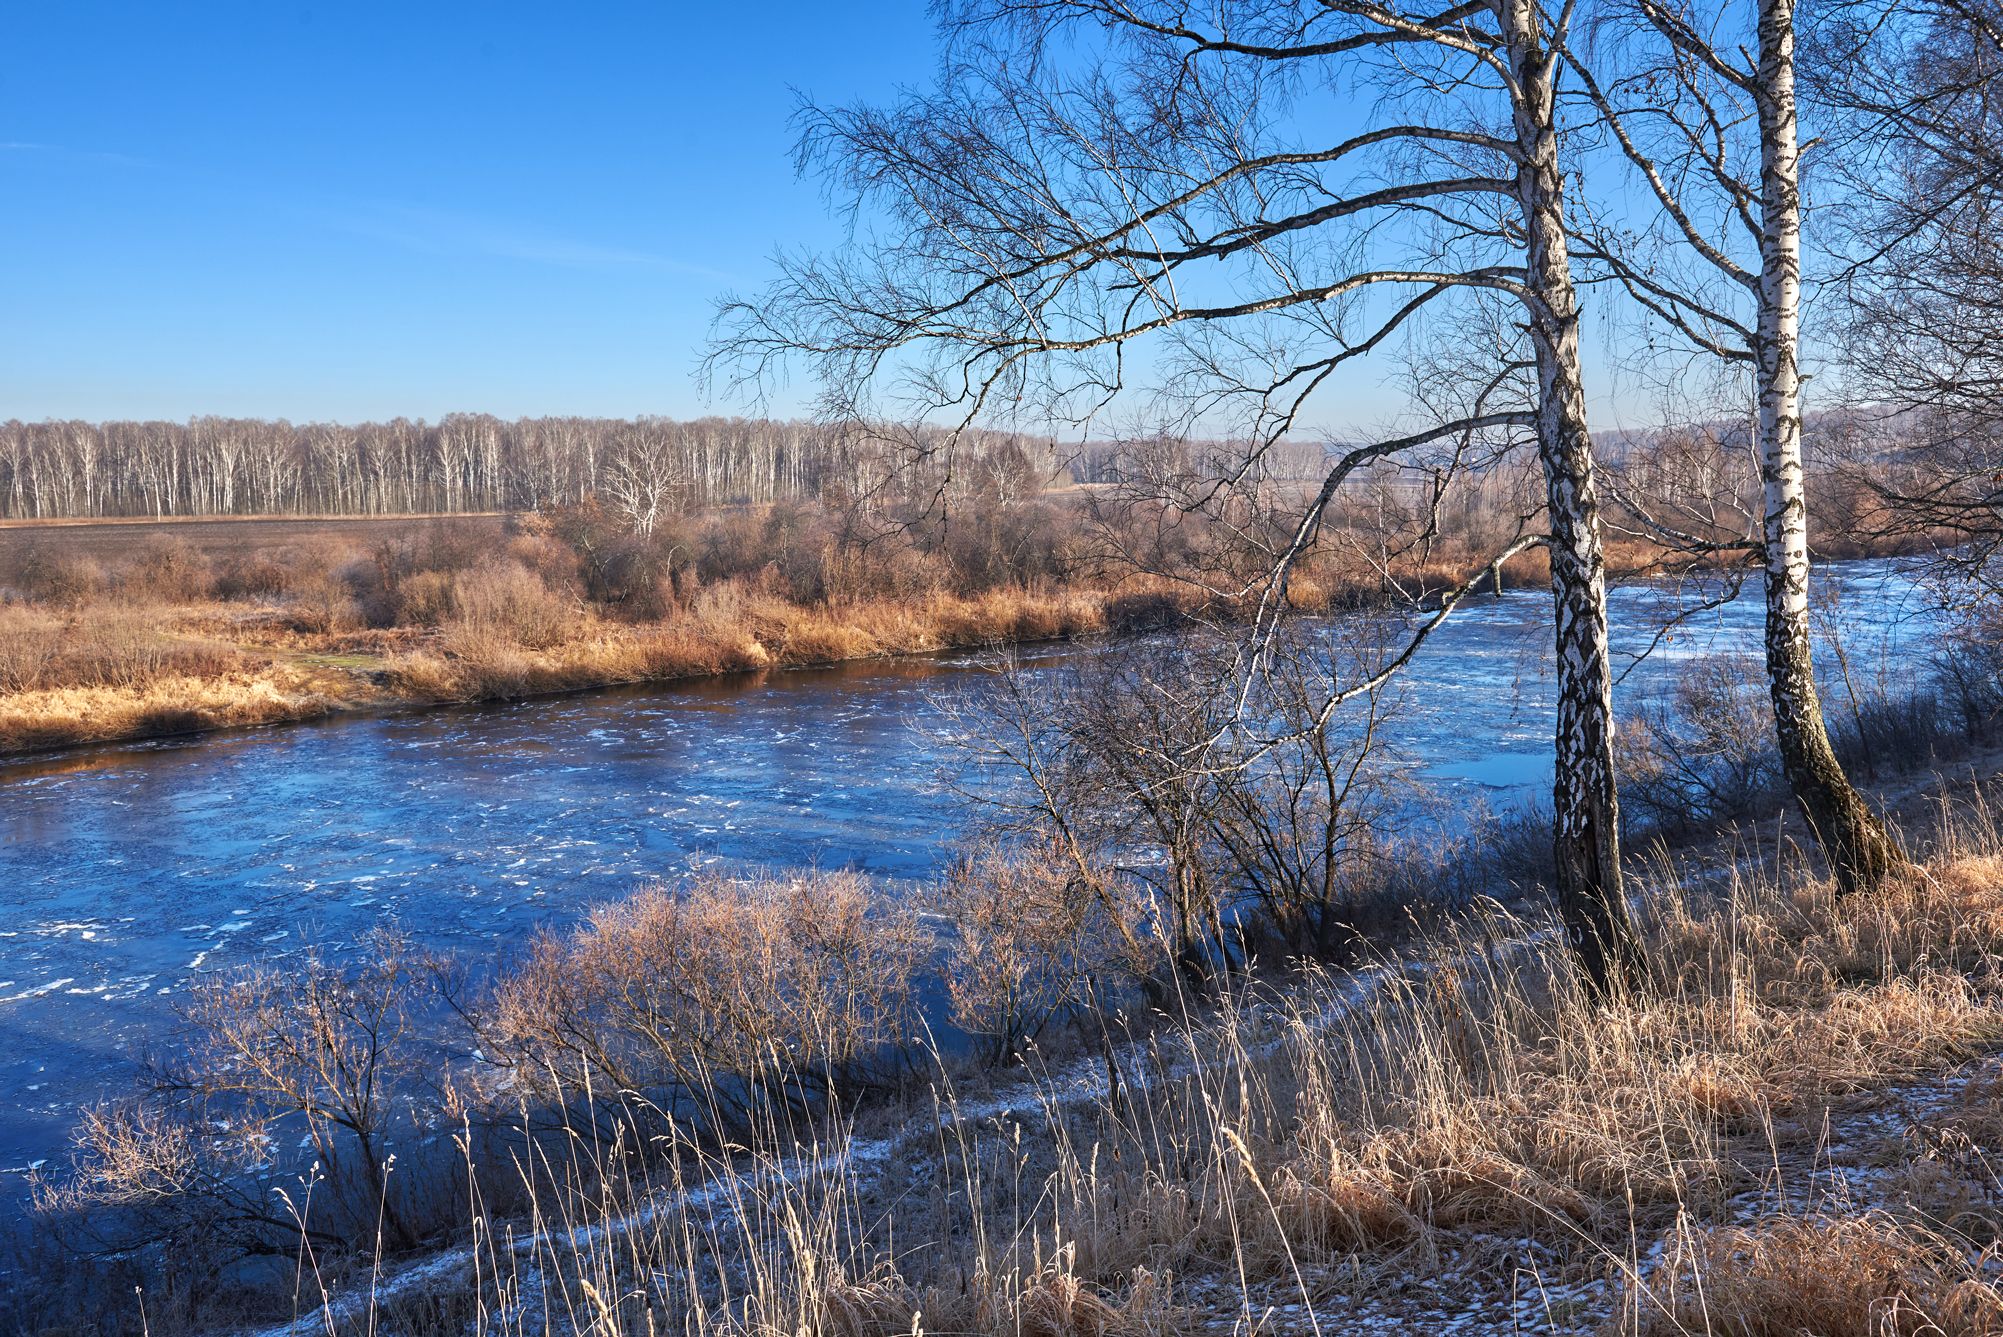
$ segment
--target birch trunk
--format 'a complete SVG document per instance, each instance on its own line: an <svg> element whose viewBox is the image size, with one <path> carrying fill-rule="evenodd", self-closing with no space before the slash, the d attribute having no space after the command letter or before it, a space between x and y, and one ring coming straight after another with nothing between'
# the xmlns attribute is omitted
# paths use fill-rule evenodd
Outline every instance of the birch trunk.
<svg viewBox="0 0 2003 1337"><path fill-rule="evenodd" d="M1539 26L1534 0L1502 0L1497 10L1514 86L1514 128L1518 151L1517 188L1525 224L1527 303L1538 379L1537 438L1548 498L1551 578L1555 604L1557 711L1554 790L1556 893L1567 936L1592 988L1601 995L1639 982L1640 953L1623 887L1613 750L1612 687L1599 507L1579 354L1578 305L1567 245L1555 114L1553 57Z"/></svg>
<svg viewBox="0 0 2003 1337"><path fill-rule="evenodd" d="M1809 564L1800 403L1799 332L1801 230L1794 44L1794 0L1760 0L1758 19L1759 60L1757 105L1760 120L1762 236L1756 359L1759 452L1762 476L1766 660L1778 749L1789 786L1844 891L1875 883L1903 863L1891 836L1846 777L1830 743L1813 671L1808 606Z"/></svg>

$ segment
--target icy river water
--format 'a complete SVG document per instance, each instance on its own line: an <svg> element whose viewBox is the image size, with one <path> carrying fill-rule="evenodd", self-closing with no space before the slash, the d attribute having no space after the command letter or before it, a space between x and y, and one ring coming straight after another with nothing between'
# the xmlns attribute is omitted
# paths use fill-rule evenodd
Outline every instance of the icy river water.
<svg viewBox="0 0 2003 1337"><path fill-rule="evenodd" d="M13 1198L31 1165L59 1160L77 1105L128 1089L137 1057L171 1042L175 999L200 973L297 953L309 941L336 951L388 915L430 947L489 956L519 948L529 933L698 859L776 866L816 864L909 879L936 871L967 819L944 777L953 755L936 737L939 693L978 685L987 658L970 654L272 728L82 751L0 766L0 1202ZM1422 780L1451 796L1505 807L1549 790L1549 595L1527 589L1473 601L1435 637L1409 671L1390 741ZM1909 570L1893 561L1832 566L1816 590L1854 665L1919 662L1935 634ZM1636 666L1619 689L1624 707L1664 689L1679 663L1703 654L1758 651L1760 609L1753 587L1736 602L1694 617ZM1664 611L1689 592L1636 584L1613 592L1616 651L1630 658L1649 646ZM1090 650L1074 646L1033 649L1024 660L1046 665Z"/></svg>

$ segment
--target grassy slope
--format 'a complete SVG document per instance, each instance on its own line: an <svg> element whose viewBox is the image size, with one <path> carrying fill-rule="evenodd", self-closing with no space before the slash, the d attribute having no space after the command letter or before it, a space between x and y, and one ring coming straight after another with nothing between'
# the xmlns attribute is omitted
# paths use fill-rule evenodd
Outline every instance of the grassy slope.
<svg viewBox="0 0 2003 1337"><path fill-rule="evenodd" d="M1170 1015L1112 1055L1026 1068L982 1091L942 1085L905 1109L814 1130L776 1130L725 1160L692 1148L671 1175L650 1180L602 1140L584 1157L525 1171L544 1232L484 1230L481 1244L390 1279L352 1277L337 1287L344 1322L440 1332L482 1313L492 1332L533 1331L548 1311L560 1330L605 1334L644 1331L1053 1334L1411 1331L1982 1333L2003 1329L2003 1294L1987 1247L2003 1227L2003 1187L1989 1153L2003 1132L2003 844L1982 792L2003 770L1994 756L1939 794L1900 795L1908 831L1925 832L1923 874L1872 898L1845 901L1788 854L1736 840L1642 867L1639 895L1658 977L1648 993L1604 1006L1583 998L1549 924L1499 913L1456 927L1414 958L1348 977L1316 974L1263 983Z"/></svg>

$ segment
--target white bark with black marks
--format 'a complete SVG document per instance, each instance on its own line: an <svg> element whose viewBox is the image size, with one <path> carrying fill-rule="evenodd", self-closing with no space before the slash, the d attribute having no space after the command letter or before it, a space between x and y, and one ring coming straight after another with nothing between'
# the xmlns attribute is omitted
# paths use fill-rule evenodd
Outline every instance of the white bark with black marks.
<svg viewBox="0 0 2003 1337"><path fill-rule="evenodd" d="M1501 0L1496 10L1512 80L1518 160L1517 189L1525 224L1527 304L1539 386L1536 431L1547 486L1558 693L1554 796L1557 896L1568 936L1593 988L1603 992L1637 983L1640 956L1623 887L1613 746L1612 683L1599 507L1579 350L1579 309L1567 243L1555 107L1555 63L1533 0Z"/></svg>
<svg viewBox="0 0 2003 1337"><path fill-rule="evenodd" d="M1809 547L1801 420L1800 324L1802 221L1796 88L1794 0L1758 0L1758 69L1754 83L1761 149L1760 197L1761 225L1757 326L1753 350L1758 401L1757 433L1764 500L1763 532L1766 658L1778 749L1791 790L1845 890L1875 883L1902 863L1889 833L1846 777L1829 740L1813 671L1809 599Z"/></svg>

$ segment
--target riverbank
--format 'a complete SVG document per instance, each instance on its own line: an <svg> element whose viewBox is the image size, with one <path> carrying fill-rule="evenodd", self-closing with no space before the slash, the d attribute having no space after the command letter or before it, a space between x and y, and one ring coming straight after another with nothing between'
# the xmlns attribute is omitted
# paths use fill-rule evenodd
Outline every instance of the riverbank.
<svg viewBox="0 0 2003 1337"><path fill-rule="evenodd" d="M1556 927L1539 912L1482 908L1359 970L1311 969L1231 982L1217 998L1177 997L1138 1028L1070 1054L1034 1049L993 1075L945 1059L900 1100L752 1127L726 1147L670 1131L673 1154L638 1152L659 1112L612 1096L573 1106L568 1132L524 1111L523 1145L554 1137L563 1155L518 1157L498 1181L478 1165L468 1125L473 1214L453 1227L462 1244L394 1259L314 1248L311 1268L285 1267L293 1317L268 1335L341 1331L548 1333L606 1337L638 1331L1050 1334L1528 1330L1660 1337L1689 1332L1929 1332L1974 1337L2003 1323L2003 1279L1986 1245L2003 1225L1991 1146L2003 1069L2003 835L1988 801L2003 760L1990 752L1940 778L1880 791L1921 861L1913 879L1842 901L1813 867L1751 829L1634 863L1636 903L1652 968L1648 990L1606 1003L1584 995ZM148 1292L154 1331L181 1331L165 1292Z"/></svg>
<svg viewBox="0 0 2003 1337"><path fill-rule="evenodd" d="M413 634L298 633L276 613L248 618L204 607L146 609L126 645L104 648L88 673L101 681L0 693L0 755L322 718L335 715L510 700L639 683L667 683L768 669L799 668L946 650L1026 644L1103 633L1119 625L1119 596L1096 593L1039 594L1011 591L970 599L934 594L918 602L866 603L839 609L807 609L769 598L749 598L725 614L718 599L689 614L641 627L586 618L565 640L539 647L434 629ZM17 615L11 628L0 609L0 636L53 642L120 634L118 625L33 624Z"/></svg>
<svg viewBox="0 0 2003 1337"><path fill-rule="evenodd" d="M710 517L686 542L603 534L585 520L493 517L67 523L0 534L0 755L381 711L517 699L597 688L1150 630L1194 617L1230 621L1240 610L1189 585L1123 574L1063 547L1065 515L1042 515L1034 544L1050 561L978 564L993 584L965 590L967 555L948 568L912 549L896 558L844 556L812 524L770 515ZM1308 614L1425 598L1463 582L1480 561L1442 552L1382 571L1321 556L1297 571L1288 589L1291 606ZM1609 572L1618 578L1656 573L1665 554L1633 543L1614 545ZM1500 586L1534 588L1547 577L1535 550L1505 564Z"/></svg>
<svg viewBox="0 0 2003 1337"><path fill-rule="evenodd" d="M814 523L778 514L708 517L699 557L688 543L599 531L594 517L202 522L148 527L127 523L10 532L0 544L0 675L0 755L368 712L517 699L597 688L1150 630L1196 616L1231 620L1234 606L1186 584L1107 572L1102 564L1054 552L1077 537L1057 532L1062 516L1042 516L1041 559L1002 564L967 589L964 552L951 565L917 551L840 553ZM1313 614L1385 600L1382 576L1310 562L1292 581L1292 606ZM1406 598L1451 586L1465 575L1444 559L1404 565L1396 574ZM1519 586L1543 578L1534 552L1509 563L1503 580Z"/></svg>
<svg viewBox="0 0 2003 1337"><path fill-rule="evenodd" d="M1999 1228L1995 1096L2003 1081L2003 845L1986 796L2003 775L1992 753L1946 778L1883 792L1923 860L1912 880L1846 902L1810 867L1742 832L1635 867L1652 987L1609 1004L1584 997L1557 929L1538 914L1482 913L1385 965L1247 984L1216 1001L1170 1008L1160 1027L1104 1052L1050 1063L1031 1053L1015 1074L985 1086L946 1065L928 1098L797 1136L771 1130L730 1154L701 1153L652 1182L614 1151L595 1161L525 1171L532 1218L562 1222L555 1232L484 1230L473 1248L307 1290L308 1313L283 1333L476 1309L513 1334L547 1306L563 1331L606 1336L648 1323L731 1331L1052 1333L1530 1331L1562 1333L1830 1332L1916 1331L1975 1337L2003 1324L2003 1276L1987 1246Z"/></svg>

